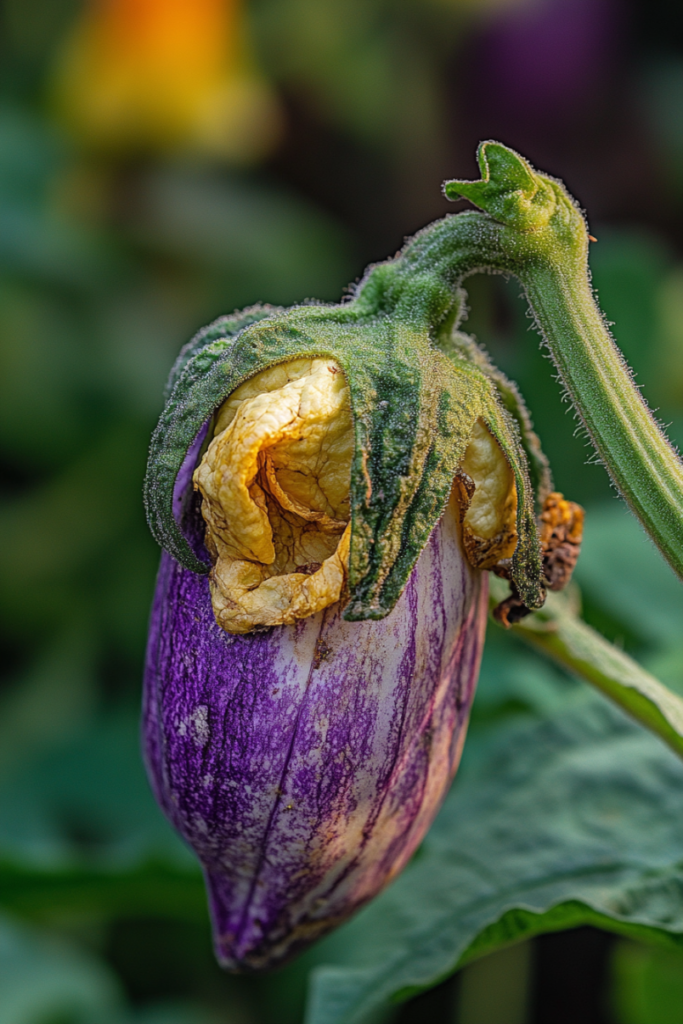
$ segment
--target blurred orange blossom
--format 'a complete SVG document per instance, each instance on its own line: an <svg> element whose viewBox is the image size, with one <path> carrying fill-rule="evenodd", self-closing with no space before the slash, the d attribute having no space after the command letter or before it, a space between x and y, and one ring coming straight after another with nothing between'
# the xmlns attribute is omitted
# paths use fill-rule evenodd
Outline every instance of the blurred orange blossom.
<svg viewBox="0 0 683 1024"><path fill-rule="evenodd" d="M235 162L247 162L260 158L278 136L279 108L267 82L258 72L248 46L242 0L90 0L59 53L53 85L53 98L60 118L81 141L92 148L145 153L163 151L194 150L219 156Z"/></svg>

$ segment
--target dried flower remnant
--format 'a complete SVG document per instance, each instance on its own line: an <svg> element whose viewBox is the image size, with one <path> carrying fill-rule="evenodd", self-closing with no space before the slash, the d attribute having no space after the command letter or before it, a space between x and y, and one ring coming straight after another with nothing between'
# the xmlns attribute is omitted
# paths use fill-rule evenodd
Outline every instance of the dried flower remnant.
<svg viewBox="0 0 683 1024"><path fill-rule="evenodd" d="M543 554L543 569L548 588L553 591L562 590L569 583L580 553L585 512L577 503L566 500L560 492L553 492L546 497L541 515L540 541Z"/></svg>
<svg viewBox="0 0 683 1024"><path fill-rule="evenodd" d="M546 497L540 517L540 541L543 558L543 573L546 586L550 591L561 591L569 583L580 553L585 512L581 506L564 498L560 492L552 492ZM531 611L523 602L510 575L509 561L502 560L492 569L497 575L510 581L511 595L494 609L494 616L499 623L507 628L529 615Z"/></svg>
<svg viewBox="0 0 683 1024"><path fill-rule="evenodd" d="M481 419L478 419L456 477L462 515L464 548L470 563L477 569L492 569L500 560L511 558L517 545L518 537L516 526L517 493L512 470L500 447Z"/></svg>
<svg viewBox="0 0 683 1024"><path fill-rule="evenodd" d="M216 622L230 633L244 633L305 618L341 600L348 572L350 527L349 494L354 438L347 383L339 366L331 359L295 360L264 370L237 388L216 413L211 443L193 477L202 498L202 513L206 523L205 542L214 563L210 583ZM518 540L516 528L517 496L513 473L499 445L481 420L477 419L456 479L455 495L459 503L465 554L474 569L489 569L513 554Z"/></svg>
<svg viewBox="0 0 683 1024"><path fill-rule="evenodd" d="M203 497L202 510L207 525L205 539L215 563L211 578L212 602L218 623L231 633L244 633L256 628L287 624L316 613L340 599L347 571L349 546L349 492L353 438L351 414L345 378L337 365L329 359L295 361L268 369L240 386L218 410L213 439L193 478Z"/></svg>

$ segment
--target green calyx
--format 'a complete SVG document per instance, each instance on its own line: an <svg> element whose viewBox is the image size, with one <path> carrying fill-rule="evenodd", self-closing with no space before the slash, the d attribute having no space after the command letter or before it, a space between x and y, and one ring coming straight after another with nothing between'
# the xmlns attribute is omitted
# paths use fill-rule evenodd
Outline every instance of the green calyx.
<svg viewBox="0 0 683 1024"><path fill-rule="evenodd" d="M430 322L368 308L362 287L356 300L337 306L301 306L286 310L256 308L222 319L203 331L180 355L171 377L169 397L152 440L145 491L148 518L155 537L184 567L206 574L211 568L194 555L172 511L175 479L196 436L218 406L243 381L271 365L301 357L329 357L341 365L349 387L356 441L351 477L351 542L346 619L382 618L393 608L448 500L453 480L479 416L498 441L512 468L517 486L519 543L513 559L513 576L527 607L540 607L544 598L535 517L535 499L526 452L532 452L532 471L540 489L547 485L547 469L518 392L493 367L472 340L443 324L438 337ZM451 304L454 323L462 297L454 292Z"/></svg>

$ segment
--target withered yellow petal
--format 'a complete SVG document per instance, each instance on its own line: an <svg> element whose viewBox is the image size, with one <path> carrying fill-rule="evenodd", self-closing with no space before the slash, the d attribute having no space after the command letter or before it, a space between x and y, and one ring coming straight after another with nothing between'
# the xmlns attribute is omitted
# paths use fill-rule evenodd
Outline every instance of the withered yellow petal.
<svg viewBox="0 0 683 1024"><path fill-rule="evenodd" d="M498 561L511 557L515 550L518 540L516 526L517 494L513 472L499 445L482 420L477 419L460 468L474 483L474 492L463 520L463 538L467 554L472 564L479 568L486 569L492 568Z"/></svg>
<svg viewBox="0 0 683 1024"><path fill-rule="evenodd" d="M348 530L340 542L349 518L350 465L353 452L352 421L345 378L338 365L329 359L298 360L268 369L243 384L226 401L217 412L215 434L193 479L203 496L202 510L207 526L207 546L216 560L212 578L213 607L220 625L232 632L246 632L254 628L293 622L339 600L348 560Z"/></svg>
<svg viewBox="0 0 683 1024"><path fill-rule="evenodd" d="M322 358L293 360L264 370L238 387L216 412L213 438L193 478L203 497L202 513L206 522L206 544L215 562L210 581L214 611L219 624L230 633L245 633L255 629L292 623L339 601L345 585L350 544L349 497L353 433L347 385L342 371L334 361ZM469 559L476 568L488 568L513 553L517 542L515 522L517 499L514 477L502 450L481 419L477 420L460 469L470 480L470 501L463 518L463 542Z"/></svg>

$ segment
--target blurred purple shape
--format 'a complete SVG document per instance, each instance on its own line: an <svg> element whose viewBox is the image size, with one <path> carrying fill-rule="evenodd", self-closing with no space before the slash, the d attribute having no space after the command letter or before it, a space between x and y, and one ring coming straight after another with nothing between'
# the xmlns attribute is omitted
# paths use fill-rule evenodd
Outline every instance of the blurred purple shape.
<svg viewBox="0 0 683 1024"><path fill-rule="evenodd" d="M606 64L610 62L620 33L621 7L615 0L536 0L499 15L479 39L476 49L477 58L475 63L480 87L495 95L497 102L507 107L516 106L544 111L570 106L587 97L600 81Z"/></svg>

